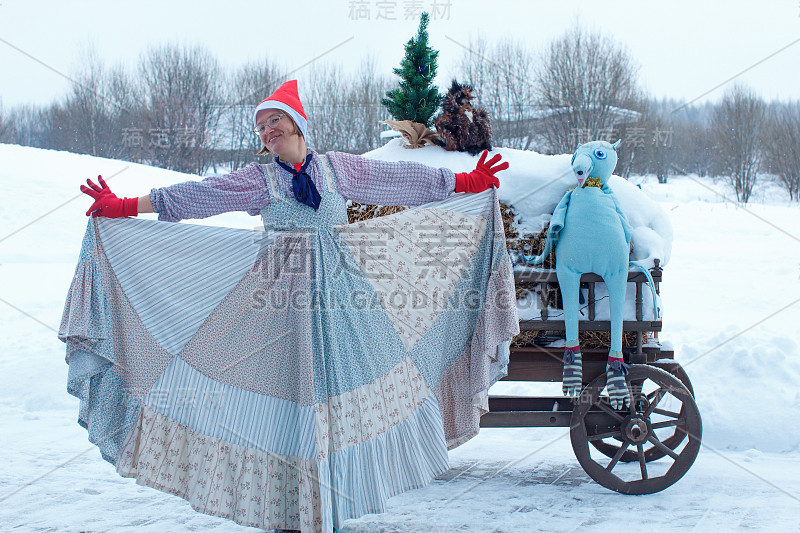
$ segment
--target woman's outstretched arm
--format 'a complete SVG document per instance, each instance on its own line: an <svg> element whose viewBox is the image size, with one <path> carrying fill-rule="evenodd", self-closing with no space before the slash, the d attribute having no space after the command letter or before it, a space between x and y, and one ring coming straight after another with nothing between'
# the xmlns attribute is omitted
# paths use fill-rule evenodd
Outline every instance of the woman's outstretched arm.
<svg viewBox="0 0 800 533"><path fill-rule="evenodd" d="M151 200L149 194L138 198L138 213L152 213L154 212Z"/></svg>

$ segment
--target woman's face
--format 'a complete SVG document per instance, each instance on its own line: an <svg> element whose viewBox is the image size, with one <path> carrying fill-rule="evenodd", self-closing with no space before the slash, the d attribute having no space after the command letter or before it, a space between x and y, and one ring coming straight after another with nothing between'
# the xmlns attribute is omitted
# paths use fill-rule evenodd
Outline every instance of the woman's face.
<svg viewBox="0 0 800 533"><path fill-rule="evenodd" d="M299 130L289 116L285 112L275 109L268 109L257 112L257 125L266 125L273 118L283 115L277 124L272 128L266 126L264 132L259 135L262 144L272 153L279 155L296 146L301 137Z"/></svg>

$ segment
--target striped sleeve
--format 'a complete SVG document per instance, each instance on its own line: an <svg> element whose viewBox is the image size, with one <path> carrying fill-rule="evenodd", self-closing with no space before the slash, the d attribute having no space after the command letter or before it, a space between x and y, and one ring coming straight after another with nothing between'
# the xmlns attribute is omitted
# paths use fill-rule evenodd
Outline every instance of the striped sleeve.
<svg viewBox="0 0 800 533"><path fill-rule="evenodd" d="M211 177L198 181L189 181L151 190L149 195L154 211L159 214L158 220L176 222L183 219L204 218L229 211L245 211L251 215L257 215L270 201L265 175L261 166L257 162L251 164L227 175Z"/></svg>
<svg viewBox="0 0 800 533"><path fill-rule="evenodd" d="M453 192L455 187L455 175L451 170L444 168L435 168L415 162L404 161L400 162L392 162L369 159L358 155L328 151L327 155L333 168L339 193L347 199L366 204L388 206L392 205L415 206L429 202L443 200Z"/></svg>

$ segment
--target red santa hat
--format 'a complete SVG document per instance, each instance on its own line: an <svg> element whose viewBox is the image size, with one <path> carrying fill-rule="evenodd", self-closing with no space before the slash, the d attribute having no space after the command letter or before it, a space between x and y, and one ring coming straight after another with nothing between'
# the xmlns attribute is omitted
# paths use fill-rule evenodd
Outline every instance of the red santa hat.
<svg viewBox="0 0 800 533"><path fill-rule="evenodd" d="M306 137L307 121L306 115L299 97L297 85L297 80L291 80L284 83L268 97L257 106L254 112L254 126L258 125L256 119L259 111L269 109L277 109L286 112L296 123L304 137Z"/></svg>

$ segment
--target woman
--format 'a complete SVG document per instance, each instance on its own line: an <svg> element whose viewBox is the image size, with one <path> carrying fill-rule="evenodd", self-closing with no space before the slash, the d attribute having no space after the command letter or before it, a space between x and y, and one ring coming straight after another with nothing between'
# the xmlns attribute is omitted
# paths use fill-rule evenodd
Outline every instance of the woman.
<svg viewBox="0 0 800 533"><path fill-rule="evenodd" d="M495 194L446 199L453 192L481 192L500 184L494 174L509 165L482 155L475 170L460 174L411 162L383 162L343 153L318 154L305 146L307 120L294 81L288 81L255 108L253 125L265 149L277 156L271 165L252 164L232 174L155 189L141 198L117 198L103 181L80 188L95 199L87 214L112 219L156 211L163 222L206 217L233 209L261 215L268 233L147 222L92 219L58 335L68 343L69 391L81 398L81 422L120 475L187 499L195 509L246 525L328 533L347 519L383 510L388 496L425 485L447 469L447 451L477 434L479 415L487 410L487 388L503 374L502 353L518 330L513 281ZM382 205L437 204L347 226L346 200Z"/></svg>

